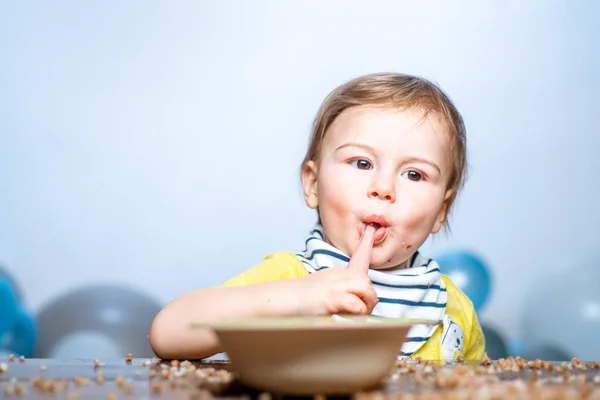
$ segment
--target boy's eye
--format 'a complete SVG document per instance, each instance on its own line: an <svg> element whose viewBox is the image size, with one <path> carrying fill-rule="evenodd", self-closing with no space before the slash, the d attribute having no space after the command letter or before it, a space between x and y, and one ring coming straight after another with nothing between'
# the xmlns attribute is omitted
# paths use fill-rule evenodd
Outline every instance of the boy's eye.
<svg viewBox="0 0 600 400"><path fill-rule="evenodd" d="M366 170L371 169L372 167L371 163L368 161L363 159L359 159L354 161L353 160L352 165L353 165L359 169Z"/></svg>
<svg viewBox="0 0 600 400"><path fill-rule="evenodd" d="M406 175L406 177L410 180L415 181L419 181L422 179L422 175L419 172L411 170L404 173L403 176Z"/></svg>

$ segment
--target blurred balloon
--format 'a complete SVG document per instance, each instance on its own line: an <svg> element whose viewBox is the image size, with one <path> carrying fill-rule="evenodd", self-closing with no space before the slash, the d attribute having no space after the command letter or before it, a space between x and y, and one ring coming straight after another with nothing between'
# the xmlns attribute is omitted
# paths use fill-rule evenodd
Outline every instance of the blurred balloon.
<svg viewBox="0 0 600 400"><path fill-rule="evenodd" d="M90 359L100 357L104 359L112 359L123 358L129 351L120 344L112 337L104 333L89 331L79 331L68 334L60 339L53 347L49 356L51 358L62 359L83 358Z"/></svg>
<svg viewBox="0 0 600 400"><path fill-rule="evenodd" d="M18 285L16 281L9 272L6 268L0 265L0 280L7 282L11 289L14 294L17 303L23 303L23 298L20 286Z"/></svg>
<svg viewBox="0 0 600 400"><path fill-rule="evenodd" d="M566 350L555 344L543 343L539 343L528 341L516 340L511 342L509 354L515 357L519 356L527 360L534 360L539 358L544 361L570 361L574 356L570 354Z"/></svg>
<svg viewBox="0 0 600 400"><path fill-rule="evenodd" d="M36 350L36 357L52 357L55 346L60 346L61 341L70 335L83 332L95 332L105 335L122 347L124 353L119 356L123 357L128 353L132 353L134 357L152 357L154 354L147 339L151 323L162 307L153 299L129 288L118 286L99 285L80 288L53 301L42 309L37 316L39 338ZM111 345L94 349L95 357L110 357L114 355ZM80 349L79 353L86 356L88 349L84 351ZM78 356L70 352L73 357Z"/></svg>
<svg viewBox="0 0 600 400"><path fill-rule="evenodd" d="M558 345L564 352L584 360L600 360L600 348L597 341L600 336L600 291L597 286L600 281L599 259L579 263L569 270L534 281L524 302L523 325L523 338L530 343Z"/></svg>
<svg viewBox="0 0 600 400"><path fill-rule="evenodd" d="M8 282L1 278L0 279L0 337L7 333L14 325L17 315L17 302L15 294Z"/></svg>
<svg viewBox="0 0 600 400"><path fill-rule="evenodd" d="M491 277L488 268L480 257L471 252L460 250L455 250L442 253L435 257L440 267L441 272L446 275L467 295L474 305L475 310L479 311L486 302L490 294L491 288Z"/></svg>
<svg viewBox="0 0 600 400"><path fill-rule="evenodd" d="M496 360L500 358L504 358L508 357L508 347L504 339L497 330L487 324L482 323L481 326L485 339L485 349L487 354L492 360Z"/></svg>
<svg viewBox="0 0 600 400"><path fill-rule="evenodd" d="M15 314L16 317L12 329L6 333L0 339L0 349L5 350L20 356L31 357L33 356L36 340L36 325L34 319L24 309L19 308Z"/></svg>

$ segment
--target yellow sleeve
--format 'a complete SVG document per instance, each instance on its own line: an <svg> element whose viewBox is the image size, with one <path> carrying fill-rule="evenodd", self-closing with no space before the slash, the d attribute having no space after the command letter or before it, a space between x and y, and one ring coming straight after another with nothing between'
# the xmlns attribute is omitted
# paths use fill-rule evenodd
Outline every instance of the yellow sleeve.
<svg viewBox="0 0 600 400"><path fill-rule="evenodd" d="M485 352L485 338L481 327L474 309L475 308L471 307L471 328L470 335L468 343L466 343L464 356L466 360L480 360L487 356Z"/></svg>
<svg viewBox="0 0 600 400"><path fill-rule="evenodd" d="M238 275L230 279L220 286L222 287L243 286L258 284L273 281L291 279L297 278L308 275L308 273L302 263L292 252L284 251L269 254L258 264Z"/></svg>
<svg viewBox="0 0 600 400"><path fill-rule="evenodd" d="M446 275L441 275L444 281L448 292L448 302L446 311L455 322L460 325L464 332L465 338L465 344L463 352L463 357L467 360L480 360L486 356L485 349L485 339L472 302Z"/></svg>

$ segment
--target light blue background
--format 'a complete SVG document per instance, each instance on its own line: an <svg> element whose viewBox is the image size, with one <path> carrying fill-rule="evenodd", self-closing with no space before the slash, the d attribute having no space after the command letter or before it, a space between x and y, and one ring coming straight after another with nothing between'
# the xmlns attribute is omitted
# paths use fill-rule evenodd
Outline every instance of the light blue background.
<svg viewBox="0 0 600 400"><path fill-rule="evenodd" d="M513 337L520 334L524 296L542 276L563 271L599 250L600 216L598 100L600 86L599 3L594 1L325 1L129 1L3 1L0 9L0 262L11 270L24 288L28 305L34 311L54 297L85 283L128 282L165 303L188 289L218 284L255 264L269 251L300 249L315 219L301 198L298 170L307 142L310 125L322 98L335 86L359 74L389 70L420 74L439 83L452 97L466 119L470 157L470 178L451 219L452 233L428 242L423 250L427 255L454 246L467 246L484 255L492 269L495 289L482 317L499 322L504 333Z"/></svg>

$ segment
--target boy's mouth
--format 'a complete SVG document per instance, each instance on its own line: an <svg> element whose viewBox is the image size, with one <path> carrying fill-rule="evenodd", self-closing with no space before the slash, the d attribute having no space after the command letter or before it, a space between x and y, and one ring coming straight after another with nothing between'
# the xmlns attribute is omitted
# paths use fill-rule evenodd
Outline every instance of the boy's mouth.
<svg viewBox="0 0 600 400"><path fill-rule="evenodd" d="M374 244L377 244L383 242L387 236L388 232L388 223L384 216L378 215L373 214L366 217L361 225L360 230L360 236L362 237L365 229L367 225L373 226L376 230L374 236Z"/></svg>

